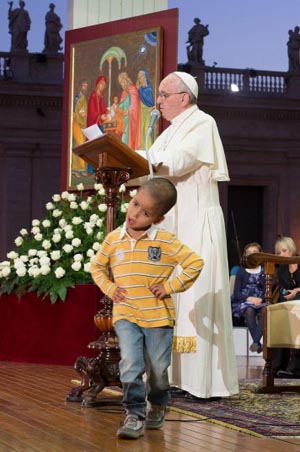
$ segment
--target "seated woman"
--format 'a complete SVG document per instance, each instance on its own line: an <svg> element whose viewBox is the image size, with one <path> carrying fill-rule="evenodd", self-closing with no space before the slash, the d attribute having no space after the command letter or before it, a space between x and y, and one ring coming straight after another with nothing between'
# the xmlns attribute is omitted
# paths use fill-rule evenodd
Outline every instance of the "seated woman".
<svg viewBox="0 0 300 452"><path fill-rule="evenodd" d="M263 308L265 305L264 293L265 295L265 277L263 268L260 264L257 268L244 268L243 265L244 258L250 254L262 252L262 248L260 244L253 242L246 245L243 251L241 262L241 266L236 275L234 290L231 300L233 316L245 317L244 318L250 332L253 342L250 346L250 351L254 352L261 353L263 349L261 342L263 331Z"/></svg>
<svg viewBox="0 0 300 452"><path fill-rule="evenodd" d="M290 264L288 265L279 265L277 269L277 281L279 292L278 302L282 302L300 299L300 269L298 268L298 264ZM300 377L300 351L296 349L278 348L272 348L272 371L277 377L289 378ZM286 257L291 257L297 255L296 245L293 239L289 237L280 237L275 244L275 254Z"/></svg>

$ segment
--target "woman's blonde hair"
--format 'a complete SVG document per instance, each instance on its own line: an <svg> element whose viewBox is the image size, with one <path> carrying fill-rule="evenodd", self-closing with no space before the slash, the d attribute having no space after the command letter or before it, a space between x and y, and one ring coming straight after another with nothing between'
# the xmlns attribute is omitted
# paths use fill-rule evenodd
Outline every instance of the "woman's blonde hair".
<svg viewBox="0 0 300 452"><path fill-rule="evenodd" d="M275 244L275 254L278 254L283 247L284 249L284 247L291 251L293 255L296 255L297 254L297 250L296 245L294 241L291 237L282 237L278 239Z"/></svg>

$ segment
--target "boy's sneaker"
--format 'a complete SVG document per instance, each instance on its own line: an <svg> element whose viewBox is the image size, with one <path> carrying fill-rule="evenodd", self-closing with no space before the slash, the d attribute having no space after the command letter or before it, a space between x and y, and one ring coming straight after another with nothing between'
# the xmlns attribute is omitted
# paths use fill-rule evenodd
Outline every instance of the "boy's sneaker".
<svg viewBox="0 0 300 452"><path fill-rule="evenodd" d="M165 406L153 406L155 405L151 406L146 416L145 425L146 429L158 429L162 427L164 423L165 414L166 408Z"/></svg>
<svg viewBox="0 0 300 452"><path fill-rule="evenodd" d="M131 414L128 414L125 418L117 432L117 437L122 438L136 439L144 435L144 428L143 421L139 419L139 417L135 415Z"/></svg>

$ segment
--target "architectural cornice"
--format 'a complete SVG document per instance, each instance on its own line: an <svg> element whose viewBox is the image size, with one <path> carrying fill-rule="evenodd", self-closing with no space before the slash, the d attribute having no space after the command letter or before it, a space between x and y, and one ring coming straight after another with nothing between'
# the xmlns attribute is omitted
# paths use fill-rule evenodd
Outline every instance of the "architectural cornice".
<svg viewBox="0 0 300 452"><path fill-rule="evenodd" d="M36 95L22 94L1 94L0 99L0 107L30 108L46 108L49 110L55 110L62 111L63 99L62 95L52 95L50 96L45 93L45 95Z"/></svg>

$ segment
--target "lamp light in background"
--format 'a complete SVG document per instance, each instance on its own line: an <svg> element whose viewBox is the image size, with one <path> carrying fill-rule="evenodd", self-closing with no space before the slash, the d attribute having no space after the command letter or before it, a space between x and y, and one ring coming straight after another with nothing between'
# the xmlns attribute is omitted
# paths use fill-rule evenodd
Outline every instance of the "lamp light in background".
<svg viewBox="0 0 300 452"><path fill-rule="evenodd" d="M237 84L233 83L231 83L230 88L231 91L234 92L239 92L240 90Z"/></svg>

